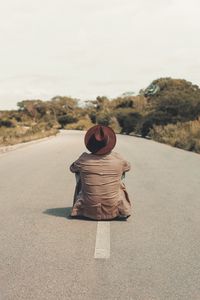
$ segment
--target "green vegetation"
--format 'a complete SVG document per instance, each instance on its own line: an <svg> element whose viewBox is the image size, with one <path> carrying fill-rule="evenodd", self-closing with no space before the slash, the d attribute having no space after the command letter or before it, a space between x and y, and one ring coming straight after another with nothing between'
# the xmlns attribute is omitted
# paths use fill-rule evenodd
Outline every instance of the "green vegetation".
<svg viewBox="0 0 200 300"><path fill-rule="evenodd" d="M139 95L130 95L124 94L123 96L109 100L106 96L98 97L94 100L86 101L85 106L80 106L78 100L68 97L57 96L49 101L35 100L29 100L18 102L18 111L0 111L0 145L6 145L13 144L52 135L57 133L59 129L65 129L86 130L94 124L100 124L110 126L118 133L141 135L143 137L148 137L160 142L169 144L173 146L200 153L200 91L199 87L185 80L168 78L161 78L153 81L146 89L140 91Z"/></svg>

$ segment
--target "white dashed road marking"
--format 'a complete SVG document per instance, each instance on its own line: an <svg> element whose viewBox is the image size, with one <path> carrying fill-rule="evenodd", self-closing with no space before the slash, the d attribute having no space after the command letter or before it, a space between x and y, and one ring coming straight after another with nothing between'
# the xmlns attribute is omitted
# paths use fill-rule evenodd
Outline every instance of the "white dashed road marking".
<svg viewBox="0 0 200 300"><path fill-rule="evenodd" d="M104 221L100 221L99 223L98 221L97 227L96 240L94 258L97 259L108 259L110 256L110 222Z"/></svg>

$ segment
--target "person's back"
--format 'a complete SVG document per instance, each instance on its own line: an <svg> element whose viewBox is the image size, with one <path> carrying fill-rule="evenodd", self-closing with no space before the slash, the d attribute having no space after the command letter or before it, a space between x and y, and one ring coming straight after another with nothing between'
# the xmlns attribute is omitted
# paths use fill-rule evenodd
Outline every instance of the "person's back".
<svg viewBox="0 0 200 300"><path fill-rule="evenodd" d="M121 181L122 174L130 169L130 164L123 159L118 153L110 152L103 154L97 154L98 150L96 153L84 153L71 165L70 170L75 173L80 173L81 189L76 196L76 201L72 210L71 216L84 216L99 220L102 219L112 219L120 215L129 216L130 214L130 201L124 186Z"/></svg>

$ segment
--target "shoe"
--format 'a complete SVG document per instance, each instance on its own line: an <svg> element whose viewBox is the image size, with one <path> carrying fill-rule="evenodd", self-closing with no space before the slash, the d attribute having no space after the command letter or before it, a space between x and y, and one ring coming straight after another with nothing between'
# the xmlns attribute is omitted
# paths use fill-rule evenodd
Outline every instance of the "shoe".
<svg viewBox="0 0 200 300"><path fill-rule="evenodd" d="M125 221L126 221L129 216L130 215L126 216L128 215L120 215L116 217L116 220Z"/></svg>

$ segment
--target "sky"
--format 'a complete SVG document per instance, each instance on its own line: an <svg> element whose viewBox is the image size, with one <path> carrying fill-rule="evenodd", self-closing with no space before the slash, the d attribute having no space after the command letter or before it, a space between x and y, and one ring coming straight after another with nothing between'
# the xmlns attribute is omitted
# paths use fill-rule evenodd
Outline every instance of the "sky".
<svg viewBox="0 0 200 300"><path fill-rule="evenodd" d="M139 90L146 87L154 80L161 77L168 77L185 79L200 86L200 24L199 20L200 10L200 0L194 0L59 0L0 0L0 110L16 108L16 102L35 99L48 100L57 95L68 96L83 100L89 100L94 99L98 96L116 97L126 92L133 92L137 94Z"/></svg>

